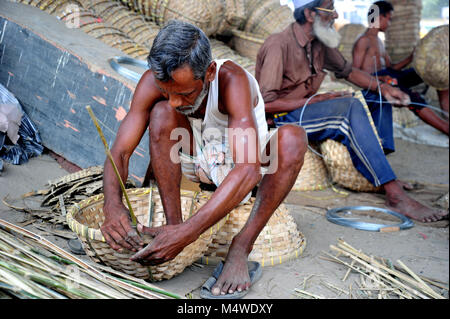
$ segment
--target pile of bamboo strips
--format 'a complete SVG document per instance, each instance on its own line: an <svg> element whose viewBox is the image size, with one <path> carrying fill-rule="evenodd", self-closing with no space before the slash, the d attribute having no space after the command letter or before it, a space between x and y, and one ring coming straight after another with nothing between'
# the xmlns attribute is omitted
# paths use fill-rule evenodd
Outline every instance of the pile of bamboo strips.
<svg viewBox="0 0 450 319"><path fill-rule="evenodd" d="M342 281L346 280L352 270L360 275L359 290L367 298L390 299L394 298L407 299L447 299L430 287L429 284L444 290L448 290L448 283L446 286L436 280L432 280L422 276L417 275L400 260L397 260L398 266L393 264L388 260L381 258L367 255L353 247L340 238L337 245L330 245L331 250L338 252L336 256L326 252L323 253L330 258L324 258L344 265L349 268ZM341 259L343 257L347 258L347 260Z"/></svg>
<svg viewBox="0 0 450 319"><path fill-rule="evenodd" d="M93 166L68 175L63 176L54 180L48 181L46 189L30 192L22 195L22 199L43 196L42 200L39 205L43 208L37 209L26 207L17 207L7 202L7 199L3 199L3 203L10 208L28 213L34 217L38 218L50 223L57 225L66 225L66 211L71 206L89 197L103 193L103 166ZM132 180L127 180L126 188L135 188L136 186Z"/></svg>
<svg viewBox="0 0 450 319"><path fill-rule="evenodd" d="M176 295L158 288L142 280L113 271L105 267L99 267L82 261L38 235L0 219L0 298L41 299L156 299L181 298Z"/></svg>

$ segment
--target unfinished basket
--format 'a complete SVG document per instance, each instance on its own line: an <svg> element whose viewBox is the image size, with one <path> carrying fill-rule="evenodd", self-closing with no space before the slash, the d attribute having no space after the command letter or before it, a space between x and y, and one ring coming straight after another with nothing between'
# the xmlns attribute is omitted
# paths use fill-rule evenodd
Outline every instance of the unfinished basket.
<svg viewBox="0 0 450 319"><path fill-rule="evenodd" d="M330 185L328 174L325 164L322 158L318 155L313 152L308 148L307 152L305 153L304 162L299 174L294 185L292 189L294 191L307 191L322 190L329 187Z"/></svg>
<svg viewBox="0 0 450 319"><path fill-rule="evenodd" d="M274 213L255 241L253 248L249 256L249 260L260 262L262 266L271 266L283 263L299 257L303 253L306 243L304 236L297 230L297 225L284 204L281 204ZM230 245L234 236L242 229L250 214L255 200L255 198L251 198L249 202L236 208L229 213L225 224L214 236L212 241L204 255L199 261L204 264L214 264L219 262L225 260Z"/></svg>
<svg viewBox="0 0 450 319"><path fill-rule="evenodd" d="M323 142L320 145L321 152L324 157L325 164L333 182L351 190L365 192L378 192L381 188L373 186L354 166L347 148L342 144L333 140L329 139Z"/></svg>
<svg viewBox="0 0 450 319"><path fill-rule="evenodd" d="M260 48L264 42L264 38L260 36L252 34L237 30L232 30L233 37L232 40L234 49L240 54L253 60L256 61L257 55Z"/></svg>
<svg viewBox="0 0 450 319"><path fill-rule="evenodd" d="M416 71L425 82L438 90L445 90L449 88L449 25L443 25L433 29L421 40L416 48L413 64Z"/></svg>
<svg viewBox="0 0 450 319"><path fill-rule="evenodd" d="M180 273L188 266L202 256L212 241L213 236L225 222L225 218L201 235L196 241L185 247L176 258L161 265L146 267L129 259L135 253L127 250L121 253L112 249L105 241L101 232L100 227L104 220L103 209L103 194L88 198L71 207L67 214L67 222L70 228L75 232L82 243L84 249L89 257L97 263L102 263L115 269L136 277L158 281L171 278ZM148 188L127 189L128 195L136 217L140 223L149 227L159 227L166 223L165 216L160 197L156 188L152 190ZM181 200L183 220L188 219L191 215L196 213L201 206L205 204L211 195L205 191L200 193L181 190ZM145 242L150 243L151 239L143 237Z"/></svg>

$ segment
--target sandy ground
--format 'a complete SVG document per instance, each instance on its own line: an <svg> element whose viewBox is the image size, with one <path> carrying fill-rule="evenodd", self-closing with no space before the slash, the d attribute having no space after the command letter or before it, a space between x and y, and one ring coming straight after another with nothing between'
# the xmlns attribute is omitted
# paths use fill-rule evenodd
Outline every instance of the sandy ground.
<svg viewBox="0 0 450 319"><path fill-rule="evenodd" d="M274 266L264 267L262 277L252 288L246 298L269 299L293 299L301 298L293 293L295 288L326 298L348 299L353 298L377 298L362 293L356 288L360 276L352 272L344 283L342 279L347 271L347 267L322 259L324 252L332 253L329 245L335 245L340 238L366 254L386 258L395 263L399 259L416 273L443 282L448 288L449 276L449 233L448 222L441 223L440 228L417 224L411 229L388 233L363 231L330 223L324 216L327 208L351 205L367 205L383 207L383 196L379 194L355 193L346 191L348 196L342 197L331 189L322 191L308 192L291 192L285 202L296 222L300 231L306 237L306 247L302 256L295 260ZM448 193L449 179L449 157L448 148L443 148L416 144L396 139L397 151L388 157L400 179L419 183L420 188L409 193L428 205L436 205L436 201L441 195ZM5 168L0 177L0 199L7 197L20 207L20 196L33 190L44 189L46 181L69 174L51 156L45 154L39 157L31 159L27 164L16 166L5 163ZM213 271L214 265L194 265L187 268L183 273L169 280L157 283L160 287L183 296L188 293L192 293L193 298L199 298L199 288ZM30 215L13 210L0 203L0 218L17 224L29 220ZM39 221L24 227L44 236L68 251L67 240L36 229ZM346 293L326 287L326 283L334 285ZM435 289L447 298L449 290ZM87 260L86 255L80 258Z"/></svg>

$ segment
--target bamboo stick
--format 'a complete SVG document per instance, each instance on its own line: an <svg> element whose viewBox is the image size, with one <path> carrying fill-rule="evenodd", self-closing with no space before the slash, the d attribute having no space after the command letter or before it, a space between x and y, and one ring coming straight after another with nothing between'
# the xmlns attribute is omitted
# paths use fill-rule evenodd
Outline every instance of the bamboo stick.
<svg viewBox="0 0 450 319"><path fill-rule="evenodd" d="M378 262L364 254L359 252L347 243L341 241L338 245L344 251L348 250L352 252L363 260L373 264L374 267L379 268L409 283L417 288L421 289L431 297L436 298L437 294L433 291L431 292L423 289L423 285L419 282L399 271L394 270L387 267ZM440 299L444 298L441 295L439 298Z"/></svg>
<svg viewBox="0 0 450 319"><path fill-rule="evenodd" d="M408 286L384 273L378 268L372 265L371 265L360 258L349 253L344 250L339 248L332 245L330 247L334 250L338 251L350 258L355 260L364 266L368 269L370 269L382 276L393 283L406 289L409 290L415 295L421 298L428 299L430 299L429 298L422 294L420 292L413 288ZM417 283L411 280L405 276L403 276L407 281L411 282L415 285L417 285Z"/></svg>
<svg viewBox="0 0 450 319"><path fill-rule="evenodd" d="M130 201L127 193L122 179L119 173L116 165L113 158L107 143L100 126L99 125L97 119L94 114L90 106L88 105L87 104L86 108L96 127L102 141L104 145L105 151L106 154L111 163L118 180L123 193L125 197L130 214L132 221L132 225L135 226L137 225L137 221ZM137 227L136 230L137 232Z"/></svg>

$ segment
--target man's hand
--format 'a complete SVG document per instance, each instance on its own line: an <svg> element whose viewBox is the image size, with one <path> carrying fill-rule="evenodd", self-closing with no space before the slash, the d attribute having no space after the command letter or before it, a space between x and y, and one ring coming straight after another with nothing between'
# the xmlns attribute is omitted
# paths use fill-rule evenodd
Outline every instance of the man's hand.
<svg viewBox="0 0 450 319"><path fill-rule="evenodd" d="M349 91L343 91L341 92L330 92L316 95L309 103L309 104L316 103L324 101L338 98L351 97L351 92Z"/></svg>
<svg viewBox="0 0 450 319"><path fill-rule="evenodd" d="M129 211L121 204L117 205L105 205L104 208L105 220L100 229L107 243L116 251L120 251L124 248L133 251L137 251L142 248L144 244L135 229L132 228Z"/></svg>
<svg viewBox="0 0 450 319"><path fill-rule="evenodd" d="M382 95L387 101L395 106L406 106L410 104L411 102L410 97L405 93L399 89L384 83L382 83L381 87L380 85Z"/></svg>
<svg viewBox="0 0 450 319"><path fill-rule="evenodd" d="M138 223L138 232L154 237L153 241L130 258L131 260L139 263L145 266L162 264L175 258L185 247L197 238L190 238L189 233L184 230L184 224L170 225L160 226L162 227L148 228Z"/></svg>

